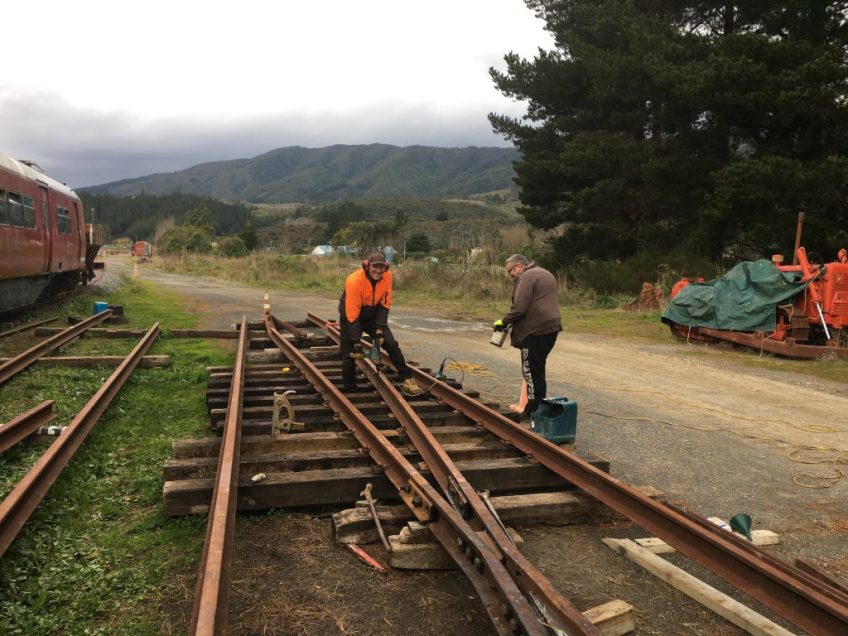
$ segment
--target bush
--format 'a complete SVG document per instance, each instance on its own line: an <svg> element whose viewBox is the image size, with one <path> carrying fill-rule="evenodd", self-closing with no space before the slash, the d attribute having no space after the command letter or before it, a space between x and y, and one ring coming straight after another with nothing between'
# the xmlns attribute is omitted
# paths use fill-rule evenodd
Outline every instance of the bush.
<svg viewBox="0 0 848 636"><path fill-rule="evenodd" d="M192 253L205 254L211 252L211 244L209 236L207 232L199 228L192 226L181 226L168 230L159 240L158 247L160 254L178 254L187 252Z"/></svg>
<svg viewBox="0 0 848 636"><path fill-rule="evenodd" d="M683 276L702 276L706 278L714 278L717 274L716 266L705 259L683 251L674 251L667 253L652 250L641 252L630 258L619 261L586 261L566 267L565 272L568 279L579 287L589 288L601 294L621 293L636 294L640 291L644 282L659 284L664 295L668 295L673 284Z"/></svg>
<svg viewBox="0 0 848 636"><path fill-rule="evenodd" d="M238 237L227 237L220 242L218 248L219 253L223 256L230 257L243 257L248 255L248 250L244 241Z"/></svg>

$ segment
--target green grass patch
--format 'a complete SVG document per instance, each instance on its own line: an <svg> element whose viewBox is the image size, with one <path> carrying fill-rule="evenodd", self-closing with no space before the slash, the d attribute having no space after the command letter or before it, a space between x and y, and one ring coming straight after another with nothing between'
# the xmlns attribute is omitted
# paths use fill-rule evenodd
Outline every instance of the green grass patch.
<svg viewBox="0 0 848 636"><path fill-rule="evenodd" d="M192 574L204 542L205 518L167 519L162 510L162 464L170 454L171 439L205 436L207 421L205 402L206 366L232 361L226 349L217 343L160 337L147 353L171 355L169 369L137 369L71 461L0 562L0 634L156 634L185 628L174 624L167 610L168 599L177 595L181 575ZM46 399L53 399L58 417L54 424L67 424L112 372L111 368L84 369L33 365L0 388L0 422ZM72 314L89 315L93 299L124 305L132 328L147 328L159 320L163 329L193 327L196 318L182 309L179 299L144 284L129 281L113 294L83 292L63 310ZM50 442L31 438L0 457L0 488L4 497ZM85 338L64 350L66 355L100 354L127 355L137 341ZM62 313L62 308L45 313Z"/></svg>

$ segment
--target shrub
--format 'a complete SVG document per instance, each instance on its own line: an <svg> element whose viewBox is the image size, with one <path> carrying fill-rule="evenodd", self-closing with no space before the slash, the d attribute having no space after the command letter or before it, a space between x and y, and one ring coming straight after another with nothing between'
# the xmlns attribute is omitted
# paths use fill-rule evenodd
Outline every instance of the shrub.
<svg viewBox="0 0 848 636"><path fill-rule="evenodd" d="M248 251L247 247L242 239L238 237L227 237L220 242L218 248L219 253L223 256L230 257L243 257L248 255Z"/></svg>

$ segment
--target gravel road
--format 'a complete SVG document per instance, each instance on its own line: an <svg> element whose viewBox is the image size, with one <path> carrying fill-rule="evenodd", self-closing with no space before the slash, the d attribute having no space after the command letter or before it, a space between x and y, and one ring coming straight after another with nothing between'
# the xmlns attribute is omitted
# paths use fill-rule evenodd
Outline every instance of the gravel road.
<svg viewBox="0 0 848 636"><path fill-rule="evenodd" d="M695 348L669 339L668 344L653 344L568 333L568 311L564 311L564 331L548 361L549 396L568 396L579 404L577 448L609 459L612 474L631 485L653 485L670 499L706 516L728 517L743 512L752 516L754 528L769 529L781 535L781 544L772 550L786 560L802 556L843 580L848 577L848 480L821 480L801 475L832 476L839 452L848 453L848 385L780 371L758 370L739 364L727 350ZM639 634L729 634L742 633L642 574L641 570L598 544L600 536L647 536L626 524L602 529L524 528L528 552L581 609L618 597L639 608ZM390 324L407 357L434 368L445 358L481 366L485 371L466 373L463 384L503 403L516 401L520 384L518 351L507 347L500 351L488 344L489 326L441 319L437 310L406 309L398 297ZM261 316L262 290L221 282L142 270L142 277L180 294L206 327L219 328L237 321L245 310L252 319ZM274 314L285 319L301 319L309 310L334 319L338 300L275 290L270 297ZM793 450L802 459L821 463L806 464L787 457ZM576 558L581 564L579 577L570 572ZM486 633L471 625L465 633ZM237 633L253 633L250 626Z"/></svg>

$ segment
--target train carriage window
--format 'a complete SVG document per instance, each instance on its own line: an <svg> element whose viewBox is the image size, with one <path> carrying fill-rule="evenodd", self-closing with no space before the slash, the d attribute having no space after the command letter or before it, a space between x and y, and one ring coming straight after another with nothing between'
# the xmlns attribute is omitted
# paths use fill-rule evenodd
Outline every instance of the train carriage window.
<svg viewBox="0 0 848 636"><path fill-rule="evenodd" d="M6 198L6 193L4 189L0 189L0 224L4 224L8 225L10 221Z"/></svg>
<svg viewBox="0 0 848 636"><path fill-rule="evenodd" d="M34 203L33 199L27 196L22 196L23 206L23 216L24 226L28 228L35 228L36 224Z"/></svg>
<svg viewBox="0 0 848 636"><path fill-rule="evenodd" d="M70 234L70 224L69 211L62 207L57 207L57 229L60 234Z"/></svg>
<svg viewBox="0 0 848 636"><path fill-rule="evenodd" d="M10 218L11 224L17 226L24 226L23 212L23 208L20 195L10 192L7 195Z"/></svg>

